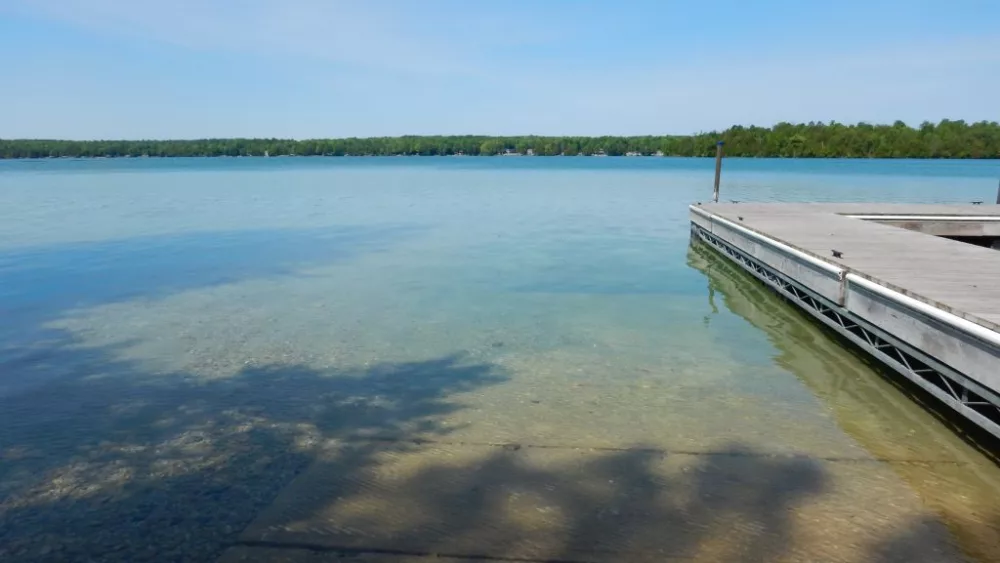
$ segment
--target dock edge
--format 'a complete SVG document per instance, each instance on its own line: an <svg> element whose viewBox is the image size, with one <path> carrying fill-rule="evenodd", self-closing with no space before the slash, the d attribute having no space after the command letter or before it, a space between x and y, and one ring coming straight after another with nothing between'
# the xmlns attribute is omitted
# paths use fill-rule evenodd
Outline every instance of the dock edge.
<svg viewBox="0 0 1000 563"><path fill-rule="evenodd" d="M1000 387L987 374L975 373L977 365L1000 366L1000 334L980 325L879 284L843 267L826 261L692 205L690 206L692 235L879 361L920 387L967 419L1000 439ZM895 329L902 332L920 330L949 341L947 348L957 351L946 359L930 353L894 333ZM1000 379L1000 369L993 376Z"/></svg>

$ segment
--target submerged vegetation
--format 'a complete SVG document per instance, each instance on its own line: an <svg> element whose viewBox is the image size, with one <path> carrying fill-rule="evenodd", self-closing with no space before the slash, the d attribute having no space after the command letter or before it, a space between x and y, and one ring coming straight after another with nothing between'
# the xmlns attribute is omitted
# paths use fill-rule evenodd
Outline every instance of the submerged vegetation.
<svg viewBox="0 0 1000 563"><path fill-rule="evenodd" d="M293 140L283 139L241 139L77 141L29 139L0 140L0 158L99 157L264 156L298 155L302 156L479 155L515 154L552 155L627 155L710 156L714 154L716 141L724 140L728 156L762 157L931 158L1000 158L1000 124L993 122L967 123L963 121L944 120L936 124L925 122L915 129L900 121L890 125L819 123L797 124L781 123L770 128L734 126L724 131L682 136L583 137L563 136L418 136Z"/></svg>

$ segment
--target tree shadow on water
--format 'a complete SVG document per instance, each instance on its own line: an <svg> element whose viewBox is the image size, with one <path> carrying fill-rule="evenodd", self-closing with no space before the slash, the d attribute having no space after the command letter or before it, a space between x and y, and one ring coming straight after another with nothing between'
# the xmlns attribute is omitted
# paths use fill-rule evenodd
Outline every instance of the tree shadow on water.
<svg viewBox="0 0 1000 563"><path fill-rule="evenodd" d="M79 374L0 400L0 559L7 561L197 561L316 561L347 557L388 561L453 557L462 560L558 562L690 560L701 561L842 561L835 538L858 532L860 524L828 522L805 526L797 511L830 493L834 486L825 463L809 457L771 455L737 443L704 452L674 452L640 445L613 450L469 440L455 421L472 396L509 378L501 368L458 355L413 362L382 364L356 370L287 365L250 366L229 378L203 380L184 374L144 374L129 362L94 349L79 361ZM877 545L869 560L889 563L914 552L908 535ZM938 555L935 522L915 528L924 562L952 560ZM489 412L479 410L475 424L489 429ZM44 364L24 366L25 377Z"/></svg>
<svg viewBox="0 0 1000 563"><path fill-rule="evenodd" d="M76 373L0 399L0 561L211 561L279 491L332 441L373 440L403 449L414 446L413 440L439 438L450 432L445 418L463 407L459 394L503 382L507 376L494 365L472 362L458 355L423 361L381 364L362 369L316 369L298 364L248 367L229 378L204 380L185 374L145 374L130 362L115 360L112 350L61 351L60 359L77 366ZM52 367L42 361L20 365L18 377L35 378ZM355 457L358 469L371 461Z"/></svg>
<svg viewBox="0 0 1000 563"><path fill-rule="evenodd" d="M537 447L434 444L419 450L381 452L366 446L363 456L376 464L356 464L356 448L345 447L303 474L243 535L239 546L229 552L223 561L258 560L270 552L276 561L312 561L306 553L358 556L385 555L507 561L562 562L691 560L708 561L772 561L785 555L794 534L793 511L797 503L824 492L827 482L822 468L808 459L773 459L736 444L698 457L639 448L613 452Z"/></svg>

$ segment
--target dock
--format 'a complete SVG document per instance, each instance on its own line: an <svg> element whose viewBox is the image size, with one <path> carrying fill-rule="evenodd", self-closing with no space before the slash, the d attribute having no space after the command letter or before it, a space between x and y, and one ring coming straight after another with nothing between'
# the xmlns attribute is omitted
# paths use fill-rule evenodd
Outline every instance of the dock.
<svg viewBox="0 0 1000 563"><path fill-rule="evenodd" d="M707 203L689 207L693 235L897 373L916 384L967 419L1000 439L1000 206L892 204L873 203L827 204Z"/></svg>

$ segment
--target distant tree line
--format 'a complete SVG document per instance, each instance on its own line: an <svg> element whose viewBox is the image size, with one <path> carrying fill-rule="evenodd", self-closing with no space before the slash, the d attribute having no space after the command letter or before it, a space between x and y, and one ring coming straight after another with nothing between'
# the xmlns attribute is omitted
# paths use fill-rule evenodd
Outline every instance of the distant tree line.
<svg viewBox="0 0 1000 563"><path fill-rule="evenodd" d="M963 121L944 120L936 124L925 122L915 129L900 121L890 125L819 123L798 124L782 123L769 128L734 126L724 131L682 136L586 137L518 136L512 137L468 136L418 136L295 140L281 139L242 139L79 141L28 139L0 140L0 158L96 157L269 156L298 155L302 156L479 155L515 154L554 155L629 155L714 156L716 141L724 141L728 156L764 157L939 158L1000 158L1000 124L993 122L967 123Z"/></svg>

